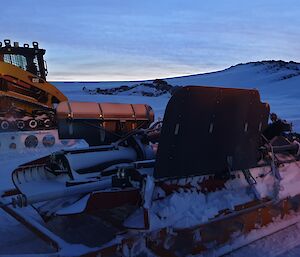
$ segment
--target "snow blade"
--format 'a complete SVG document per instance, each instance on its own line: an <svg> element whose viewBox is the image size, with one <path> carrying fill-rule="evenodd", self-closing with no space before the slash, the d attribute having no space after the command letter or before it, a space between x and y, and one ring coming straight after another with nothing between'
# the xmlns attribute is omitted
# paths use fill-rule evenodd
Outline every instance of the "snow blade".
<svg viewBox="0 0 300 257"><path fill-rule="evenodd" d="M157 156L156 168L154 176L158 178L187 176L192 175L217 174L221 174L229 170L237 170L251 168L257 165L258 148L260 144L260 134L267 126L269 111L269 105L260 101L260 96L257 90L210 87L187 86L177 91L168 103L165 114L164 119Z"/></svg>

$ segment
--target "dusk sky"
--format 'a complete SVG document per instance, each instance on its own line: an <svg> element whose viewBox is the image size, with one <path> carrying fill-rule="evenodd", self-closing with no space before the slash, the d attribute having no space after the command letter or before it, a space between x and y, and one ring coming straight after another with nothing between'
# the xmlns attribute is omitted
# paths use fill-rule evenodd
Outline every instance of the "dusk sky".
<svg viewBox="0 0 300 257"><path fill-rule="evenodd" d="M23 43L38 41L41 47L47 50L46 57L49 70L48 80L75 80L79 81L112 80L133 80L159 78L176 76L214 71L226 68L237 63L272 59L290 61L300 61L300 0L254 0L250 1L232 0L151 0L69 0L56 1L42 0L15 0L3 2L1 10L1 25L0 40L9 39Z"/></svg>

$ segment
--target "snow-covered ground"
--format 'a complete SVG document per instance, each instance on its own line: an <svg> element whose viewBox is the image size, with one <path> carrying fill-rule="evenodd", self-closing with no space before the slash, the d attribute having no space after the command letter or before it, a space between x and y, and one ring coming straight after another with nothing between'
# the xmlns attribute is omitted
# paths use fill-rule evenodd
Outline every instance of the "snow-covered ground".
<svg viewBox="0 0 300 257"><path fill-rule="evenodd" d="M216 72L189 76L164 79L170 84L174 86L196 85L215 86L239 88L257 88L260 92L262 101L270 103L271 108L271 112L275 112L283 119L292 121L296 130L300 132L300 116L299 112L300 106L300 64L296 63L279 62L271 61L266 61L236 65L225 70ZM91 95L82 91L83 86L89 89L118 87L124 85L130 86L146 81L140 81L136 82L73 82L69 83L59 82L53 83L72 100L89 101L105 101L131 103L145 103L149 104L153 107L157 117L163 117L165 107L169 99L168 95L156 97L146 97L134 95Z"/></svg>
<svg viewBox="0 0 300 257"><path fill-rule="evenodd" d="M238 65L230 68L223 71L184 77L165 79L168 83L174 86L197 85L250 88L258 88L261 94L262 101L268 102L271 106L271 111L277 113L282 118L293 122L295 130L300 133L300 64L276 62L261 62ZM82 91L83 86L89 89L102 88L106 88L126 85L130 86L138 82L96 82L92 83L84 82L65 83L56 81L55 85L72 100L81 101L113 102L136 103L145 103L151 105L155 112L157 118L162 118L165 107L169 99L169 95L164 95L156 97L146 97L138 95L106 95L90 94ZM300 224L296 224L281 231L233 252L227 256L234 257L243 256L247 257L252 255L270 257L277 256L281 257L285 256L292 257L300 256ZM15 254L19 257L18 253L45 252L50 249L37 239L29 232L19 224L0 210L0 254ZM0 170L1 174L0 187L1 191L13 186L10 181L10 172L20 164L45 155L49 154L49 150L26 153L24 152L13 155L4 155L0 156Z"/></svg>

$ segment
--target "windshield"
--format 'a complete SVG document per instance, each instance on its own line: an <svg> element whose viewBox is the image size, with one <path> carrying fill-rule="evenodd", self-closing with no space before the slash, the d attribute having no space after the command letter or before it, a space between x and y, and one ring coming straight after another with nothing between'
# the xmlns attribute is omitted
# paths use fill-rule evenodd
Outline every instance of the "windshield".
<svg viewBox="0 0 300 257"><path fill-rule="evenodd" d="M24 70L27 70L27 62L25 57L21 55L9 54L4 54L4 58L3 56L4 62L9 63L18 67Z"/></svg>

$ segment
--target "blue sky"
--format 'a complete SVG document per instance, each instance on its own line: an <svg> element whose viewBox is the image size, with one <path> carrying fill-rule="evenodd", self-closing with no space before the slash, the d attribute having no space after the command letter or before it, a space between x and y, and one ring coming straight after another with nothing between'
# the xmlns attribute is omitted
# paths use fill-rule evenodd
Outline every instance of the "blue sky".
<svg viewBox="0 0 300 257"><path fill-rule="evenodd" d="M168 77L213 71L225 68L243 62L271 59L300 61L300 0L254 0L250 1L234 0L86 0L58 0L54 1L44 0L15 0L6 2L2 5L0 18L1 24L0 39L9 38L20 43L39 41L41 46L47 49L46 57L49 70L48 80L132 80Z"/></svg>

